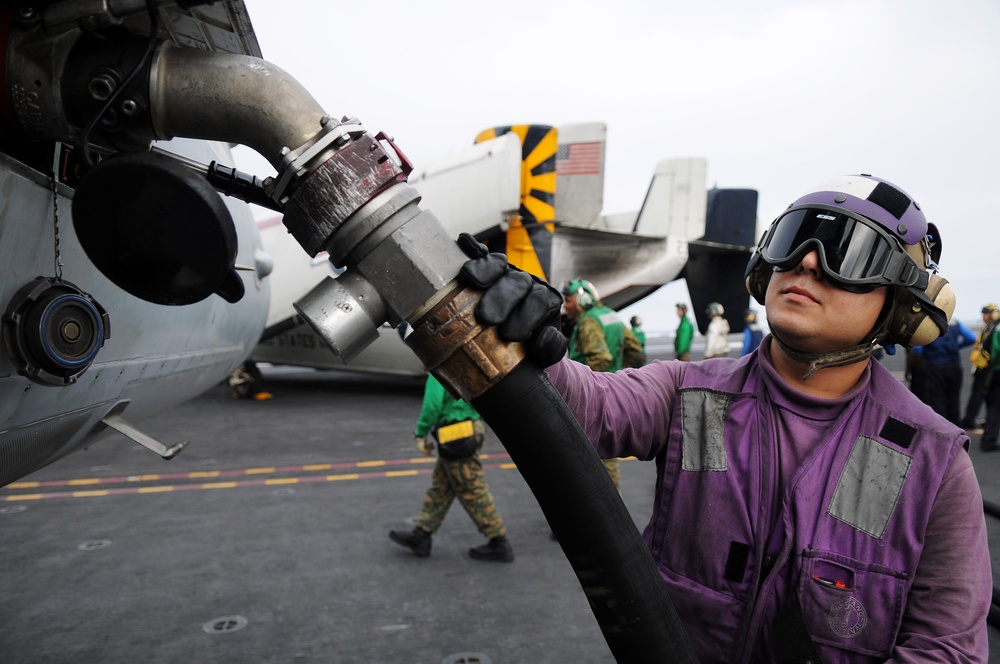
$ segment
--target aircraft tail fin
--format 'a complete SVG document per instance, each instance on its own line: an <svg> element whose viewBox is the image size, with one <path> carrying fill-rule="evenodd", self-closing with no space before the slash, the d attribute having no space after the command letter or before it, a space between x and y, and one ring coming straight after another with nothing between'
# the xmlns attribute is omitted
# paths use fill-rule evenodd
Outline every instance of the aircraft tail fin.
<svg viewBox="0 0 1000 664"><path fill-rule="evenodd" d="M662 237L668 235L690 241L695 240L706 233L706 203L705 188L707 161L703 158L679 158L660 161L657 165L644 200L631 231L637 234Z"/></svg>
<svg viewBox="0 0 1000 664"><path fill-rule="evenodd" d="M590 228L595 226L603 207L606 138L607 134L606 124L594 122L570 125L559 127L556 169L558 184L555 197L556 220L562 225Z"/></svg>
<svg viewBox="0 0 1000 664"><path fill-rule="evenodd" d="M481 132L476 138L476 143L492 140L508 133L518 135L522 149L520 204L518 212L507 219L507 227L503 237L488 238L494 250L505 252L510 263L532 274L545 279L550 272L555 216L557 129L544 125L513 125L492 128Z"/></svg>
<svg viewBox="0 0 1000 664"><path fill-rule="evenodd" d="M745 325L743 315L749 304L749 295L745 286L744 274L747 263L756 243L756 219L758 196L757 191L746 189L716 189L708 190L704 235L688 245L689 256L682 275L686 280L698 328L704 335L709 321L705 309L710 302L719 302L723 307L732 332L742 331Z"/></svg>

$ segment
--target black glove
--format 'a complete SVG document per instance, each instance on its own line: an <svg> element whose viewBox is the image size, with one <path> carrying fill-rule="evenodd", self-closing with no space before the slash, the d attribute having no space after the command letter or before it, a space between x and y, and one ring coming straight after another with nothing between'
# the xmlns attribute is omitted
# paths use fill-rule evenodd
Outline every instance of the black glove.
<svg viewBox="0 0 1000 664"><path fill-rule="evenodd" d="M514 342L525 341L529 353L540 366L548 366L560 360L566 352L568 342L559 327L559 315L563 299L560 293L545 282L508 264L505 254L489 253L489 249L467 233L462 233L457 244L470 259L461 268L460 277L469 284L485 291L475 310L476 319L485 326L496 326L501 339Z"/></svg>

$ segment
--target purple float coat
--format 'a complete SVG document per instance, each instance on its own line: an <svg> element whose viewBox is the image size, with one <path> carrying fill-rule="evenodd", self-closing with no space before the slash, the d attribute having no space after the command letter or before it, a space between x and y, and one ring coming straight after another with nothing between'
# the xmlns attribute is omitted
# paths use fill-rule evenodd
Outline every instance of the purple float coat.
<svg viewBox="0 0 1000 664"><path fill-rule="evenodd" d="M965 445L967 436L917 400L879 363L870 363L855 388L839 399L822 399L802 394L784 384L770 363L770 338L747 357L693 363L661 362L615 374L594 374L565 360L547 370L602 457L633 455L657 463L658 476L653 515L643 534L701 661L770 661L775 616L790 596L799 599L807 628L823 662L916 661L936 648L958 661L986 661L986 618L992 587L981 498Z"/></svg>

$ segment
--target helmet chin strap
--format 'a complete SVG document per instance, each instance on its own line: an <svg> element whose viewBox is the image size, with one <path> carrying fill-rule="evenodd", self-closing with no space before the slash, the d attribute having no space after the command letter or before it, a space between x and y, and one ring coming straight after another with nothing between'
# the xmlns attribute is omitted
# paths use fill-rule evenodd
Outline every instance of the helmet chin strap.
<svg viewBox="0 0 1000 664"><path fill-rule="evenodd" d="M808 365L808 369L802 378L803 381L807 380L820 369L841 366L856 363L869 357L884 335L887 330L887 321L881 321L867 337L870 341L838 350L822 353L809 353L795 349L784 342L772 327L770 334L785 354L793 360Z"/></svg>
<svg viewBox="0 0 1000 664"><path fill-rule="evenodd" d="M808 369L801 379L805 381L819 370L825 368L843 366L861 361L869 357L875 349L887 335L890 316L893 307L894 293L890 291L872 331L865 337L869 341L842 349L821 353L809 353L793 348L783 341L775 330L771 328L770 333L781 349L792 360L808 365ZM773 272L785 271L773 265Z"/></svg>

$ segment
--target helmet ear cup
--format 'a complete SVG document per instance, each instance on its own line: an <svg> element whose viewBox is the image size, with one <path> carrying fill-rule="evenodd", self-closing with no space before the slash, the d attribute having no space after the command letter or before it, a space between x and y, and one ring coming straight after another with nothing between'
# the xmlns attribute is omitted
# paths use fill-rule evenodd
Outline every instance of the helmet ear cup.
<svg viewBox="0 0 1000 664"><path fill-rule="evenodd" d="M576 305L583 310L587 310L597 305L599 299L595 288L592 283L581 278L570 280L564 295L576 297Z"/></svg>
<svg viewBox="0 0 1000 664"><path fill-rule="evenodd" d="M940 336L941 332L920 301L905 289L898 288L889 321L886 342L897 343L905 347L922 346L930 343ZM944 314L946 320L950 319L954 312L956 301L954 290L946 279L936 274L931 274L925 293Z"/></svg>

